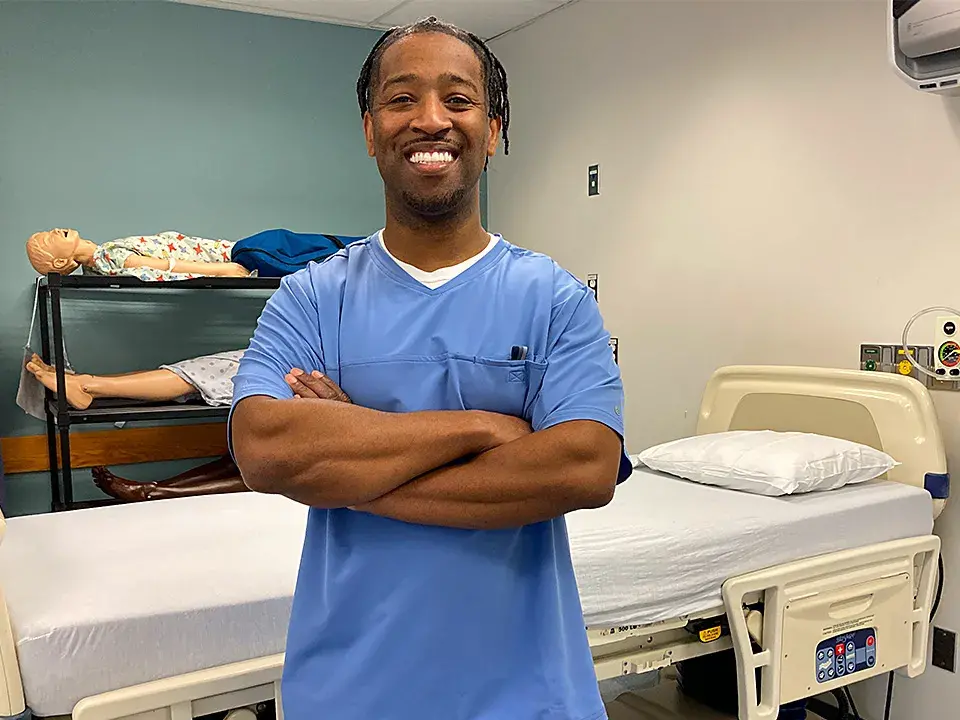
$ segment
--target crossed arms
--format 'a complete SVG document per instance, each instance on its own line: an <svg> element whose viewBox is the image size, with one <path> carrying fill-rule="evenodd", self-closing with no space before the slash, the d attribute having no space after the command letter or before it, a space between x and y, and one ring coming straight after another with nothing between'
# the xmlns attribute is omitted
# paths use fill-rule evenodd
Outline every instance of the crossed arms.
<svg viewBox="0 0 960 720"><path fill-rule="evenodd" d="M603 506L612 498L620 464L621 442L619 436L605 425L590 421L571 421L534 433L526 422L514 417L480 411L452 411L387 413L356 406L328 378L300 372L288 379L297 397L292 400L255 396L239 401L232 424L234 455L246 483L254 491L281 494L313 507L346 507L409 522L472 529L491 529L515 527L550 519L580 508Z"/></svg>
<svg viewBox="0 0 960 720"><path fill-rule="evenodd" d="M291 276L267 305L234 382L239 398L232 408L229 429L231 450L245 483L254 491L279 494L317 508L349 508L413 523L473 529L511 528L548 520L577 509L603 506L611 499L620 474L623 447L616 421L609 425L593 419L618 413L623 392L595 302L584 290L555 310L556 337L548 344L550 363L534 413L533 425L517 417L476 410L386 412L354 404L333 381L311 371L325 367L318 353L317 316L321 311L305 276ZM293 376L290 364L305 369Z"/></svg>

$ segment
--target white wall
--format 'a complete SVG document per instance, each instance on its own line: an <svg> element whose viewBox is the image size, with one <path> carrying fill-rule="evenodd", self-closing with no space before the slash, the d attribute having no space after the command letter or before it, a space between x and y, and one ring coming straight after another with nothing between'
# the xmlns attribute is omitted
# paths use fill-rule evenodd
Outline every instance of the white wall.
<svg viewBox="0 0 960 720"><path fill-rule="evenodd" d="M632 451L693 431L702 388L714 368L731 363L801 364L855 368L861 342L898 342L904 324L918 309L935 304L960 305L957 271L960 258L960 101L920 95L898 80L886 61L885 3L881 0L611 2L582 0L492 44L509 73L513 113L510 157L499 156L490 168L489 201L491 228L518 244L547 252L580 277L600 273L599 297L609 330L618 336L626 388L628 438ZM953 716L960 705L960 677L932 668L918 681L897 680L894 718L932 720ZM960 630L960 497L937 523L944 542L947 583L938 625ZM960 475L960 394L938 393L936 398L953 471ZM865 689L862 713L881 718L883 682ZM587 198L587 167L600 163L602 196ZM932 342L933 316L911 336L911 342Z"/></svg>

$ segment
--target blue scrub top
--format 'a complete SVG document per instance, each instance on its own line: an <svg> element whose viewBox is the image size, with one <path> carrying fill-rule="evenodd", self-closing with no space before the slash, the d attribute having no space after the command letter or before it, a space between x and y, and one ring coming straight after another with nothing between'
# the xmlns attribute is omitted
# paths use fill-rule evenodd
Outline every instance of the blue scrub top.
<svg viewBox="0 0 960 720"><path fill-rule="evenodd" d="M285 720L592 720L605 717L587 640L563 517L513 530L474 531L410 524L346 509L310 509L289 629L282 686ZM588 288L546 256L514 246L498 236L495 248L457 277L433 290L418 282L392 260L375 235L286 278L266 305L234 381L234 403L253 394L289 399L293 394L283 377L293 367L327 373L358 405L390 412L477 409L523 416L537 431L567 421L588 419L606 424L623 437L623 387L596 301ZM511 360L512 346L527 346L526 360ZM623 451L619 482L631 474L630 462ZM333 436L346 429L330 427Z"/></svg>

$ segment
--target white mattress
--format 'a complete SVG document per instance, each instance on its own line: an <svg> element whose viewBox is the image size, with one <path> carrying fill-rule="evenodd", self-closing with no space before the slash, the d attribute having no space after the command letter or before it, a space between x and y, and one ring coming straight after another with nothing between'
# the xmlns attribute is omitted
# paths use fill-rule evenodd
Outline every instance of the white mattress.
<svg viewBox="0 0 960 720"><path fill-rule="evenodd" d="M27 704L39 716L67 714L83 696L216 665L282 652L306 520L306 509L284 498L246 493L158 501L9 519L0 551L0 577L13 624Z"/></svg>
<svg viewBox="0 0 960 720"><path fill-rule="evenodd" d="M618 488L613 501L601 509L576 512L567 517L572 553L587 626L649 624L722 607L721 585L728 577L807 557L908 537L931 534L933 526L932 498L925 490L896 483L876 483L783 498L766 497L701 485L658 473L642 467Z"/></svg>
<svg viewBox="0 0 960 720"><path fill-rule="evenodd" d="M162 677L283 651L306 517L305 508L283 498L248 493L169 500L10 519L0 551L0 578L13 622L27 702L37 716L68 714L81 697ZM574 513L568 517L573 558L588 626L652 622L719 607L721 582L731 575L810 555L932 531L931 497L925 492L899 485L879 485L782 500L708 488L638 469L606 508Z"/></svg>

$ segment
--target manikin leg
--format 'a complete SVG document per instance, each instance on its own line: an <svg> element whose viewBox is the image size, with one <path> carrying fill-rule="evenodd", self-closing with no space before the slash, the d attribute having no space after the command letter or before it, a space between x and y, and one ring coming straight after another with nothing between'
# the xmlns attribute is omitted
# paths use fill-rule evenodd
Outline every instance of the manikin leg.
<svg viewBox="0 0 960 720"><path fill-rule="evenodd" d="M224 457L163 481L140 483L117 476L103 466L92 468L95 483L104 493L120 500L135 501L194 495L249 491L242 480L238 469L229 456ZM197 391L195 387L170 370L158 369L115 375L66 374L65 381L67 402L74 408L86 410L96 398L115 398L150 401L172 401ZM56 394L57 381L55 368L43 362L35 353L25 367L46 387Z"/></svg>
<svg viewBox="0 0 960 720"><path fill-rule="evenodd" d="M249 491L241 478L239 470L227 454L219 459L192 469L166 480L150 482L137 482L117 476L103 466L94 467L92 471L95 484L107 495L128 502L189 496Z"/></svg>
<svg viewBox="0 0 960 720"><path fill-rule="evenodd" d="M96 398L115 398L150 401L172 401L195 391L194 387L171 371L162 369L115 375L68 374L65 377L67 403L77 409L86 410ZM39 355L34 354L26 367L43 385L54 393L58 392L55 368L43 362Z"/></svg>

